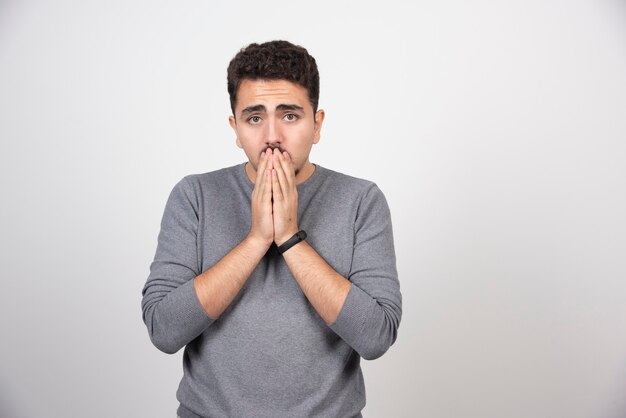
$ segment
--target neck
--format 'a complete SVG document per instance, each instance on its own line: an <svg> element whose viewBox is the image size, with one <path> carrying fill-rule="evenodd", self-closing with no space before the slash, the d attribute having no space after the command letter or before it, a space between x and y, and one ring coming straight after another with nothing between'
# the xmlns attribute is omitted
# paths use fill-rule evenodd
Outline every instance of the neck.
<svg viewBox="0 0 626 418"><path fill-rule="evenodd" d="M307 160L304 166L297 174L295 178L296 180L296 185L298 185L304 182L309 179L314 172L316 168L314 164L313 164Z"/></svg>

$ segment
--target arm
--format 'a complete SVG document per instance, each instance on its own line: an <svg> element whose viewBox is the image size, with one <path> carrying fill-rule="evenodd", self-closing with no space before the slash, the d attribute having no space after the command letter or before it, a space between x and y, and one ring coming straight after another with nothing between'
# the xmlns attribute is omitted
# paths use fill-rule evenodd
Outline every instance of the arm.
<svg viewBox="0 0 626 418"><path fill-rule="evenodd" d="M318 313L327 324L334 322L351 287L351 283L340 275L320 257L318 253L306 242L301 242L288 250L283 256L292 274L302 289L306 297ZM288 153L282 153L276 149L271 155L273 169L271 169L271 187L273 199L274 239L278 247L299 230L297 223L297 212L298 200L294 166Z"/></svg>
<svg viewBox="0 0 626 418"><path fill-rule="evenodd" d="M163 352L171 354L176 352L206 330L228 306L237 294L269 247L272 241L271 202L269 176L258 176L252 195L252 224L250 235L213 266L200 275L197 254L198 206L191 197L193 192L184 178L173 189L167 202L162 221L155 258L150 268L151 272L143 289L142 309L143 317L153 344Z"/></svg>
<svg viewBox="0 0 626 418"><path fill-rule="evenodd" d="M288 250L283 255L285 261L294 277L309 301L328 326L334 323L339 314L352 285L349 281L334 270L306 241L302 241Z"/></svg>
<svg viewBox="0 0 626 418"><path fill-rule="evenodd" d="M371 360L382 356L396 340L402 313L402 298L397 273L390 212L384 195L376 185L372 184L361 199L354 227L354 242L352 263L348 278L353 284L336 321L329 326L359 353L364 359Z"/></svg>
<svg viewBox="0 0 626 418"><path fill-rule="evenodd" d="M307 242L300 242L283 254L286 263L309 301L329 327L364 358L370 360L382 356L395 341L401 317L401 294L397 276L390 211L384 196L378 187L373 184L365 191L360 203L354 227L354 242L352 266L348 278L341 277ZM283 155L274 153L274 167L272 181L274 200L274 218L276 242L279 246L297 231L297 192L293 178L293 169L288 154Z"/></svg>
<svg viewBox="0 0 626 418"><path fill-rule="evenodd" d="M251 198L251 209L252 213L251 230L248 236L237 246L212 267L194 279L194 286L199 299L208 316L218 318L233 300L267 251L273 241L273 230L270 175L266 170L267 166L271 167L267 153L262 153L259 164L258 173L255 180L255 186Z"/></svg>
<svg viewBox="0 0 626 418"><path fill-rule="evenodd" d="M166 353L173 354L204 331L214 320L203 310L194 290L193 280L200 272L197 251L198 206L188 181L183 178L173 188L167 201L162 219L157 248L154 260L150 266L150 273L142 292L142 314L151 340L158 349Z"/></svg>

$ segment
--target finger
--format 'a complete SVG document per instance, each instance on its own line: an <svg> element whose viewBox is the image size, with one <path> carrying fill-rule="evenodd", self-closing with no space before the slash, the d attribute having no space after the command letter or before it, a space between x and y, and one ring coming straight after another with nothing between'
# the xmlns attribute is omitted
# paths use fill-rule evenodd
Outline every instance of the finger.
<svg viewBox="0 0 626 418"><path fill-rule="evenodd" d="M281 154L281 162L286 175L289 186L295 188L295 168L293 163L289 154L285 150L285 152Z"/></svg>
<svg viewBox="0 0 626 418"><path fill-rule="evenodd" d="M290 194L290 186L285 172L283 166L284 162L280 161L280 157L275 155L275 159L279 161L275 165L278 179L281 189L282 193L286 196Z"/></svg>
<svg viewBox="0 0 626 418"><path fill-rule="evenodd" d="M266 151L267 160L267 164L266 168L270 170L274 168L274 166L272 154L272 150L268 148ZM270 176L271 178L271 174L270 172Z"/></svg>
<svg viewBox="0 0 626 418"><path fill-rule="evenodd" d="M275 201L283 199L284 195L280 186L280 185L276 169L271 170L272 186L272 190L273 196Z"/></svg>
<svg viewBox="0 0 626 418"><path fill-rule="evenodd" d="M272 192L271 179L271 171L266 169L264 172L263 177L264 178L263 185L263 191L262 195L263 197L263 201L270 204L271 205Z"/></svg>
<svg viewBox="0 0 626 418"><path fill-rule="evenodd" d="M251 203L254 205L258 204L262 200L264 191L264 188L265 182L261 180L263 180L262 176L258 170L256 175L254 188L253 188L251 196Z"/></svg>
<svg viewBox="0 0 626 418"><path fill-rule="evenodd" d="M267 160L269 159L266 153L264 151L260 156L258 167L256 173L255 183L255 187L259 187L263 182L263 174L265 171L267 164Z"/></svg>
<svg viewBox="0 0 626 418"><path fill-rule="evenodd" d="M257 171L256 182L255 190L257 190L257 194L258 198L262 199L264 195L266 182L264 177L265 169L261 171L261 168L259 164L259 171Z"/></svg>

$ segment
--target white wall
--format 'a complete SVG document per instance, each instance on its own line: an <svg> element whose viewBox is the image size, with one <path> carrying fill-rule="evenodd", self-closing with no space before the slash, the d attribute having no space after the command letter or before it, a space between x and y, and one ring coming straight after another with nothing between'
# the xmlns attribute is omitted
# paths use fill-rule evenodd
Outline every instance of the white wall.
<svg viewBox="0 0 626 418"><path fill-rule="evenodd" d="M365 417L487 418L614 418L626 416L626 142L626 4L619 0L382 2L373 6L362 2L239 2L82 0L0 1L0 280L0 416L34 418L175 417L175 391L182 373L182 352L169 357L152 346L141 318L140 293L149 271L165 201L173 185L186 174L206 172L245 160L227 123L226 65L239 48L251 42L283 38L303 45L316 57L321 72L321 106L328 112L322 139L310 158L323 166L378 182L392 209L404 310L398 341L381 359L363 362L368 398Z"/></svg>

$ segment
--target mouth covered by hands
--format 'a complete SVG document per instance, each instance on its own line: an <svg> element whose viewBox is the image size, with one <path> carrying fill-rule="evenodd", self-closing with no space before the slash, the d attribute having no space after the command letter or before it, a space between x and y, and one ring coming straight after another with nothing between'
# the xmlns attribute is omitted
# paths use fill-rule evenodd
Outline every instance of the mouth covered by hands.
<svg viewBox="0 0 626 418"><path fill-rule="evenodd" d="M260 155L255 185L252 195L252 223L250 235L259 239L268 247L274 241L278 247L298 232L297 213L298 199L295 176L295 167L288 153L277 148L268 148Z"/></svg>

